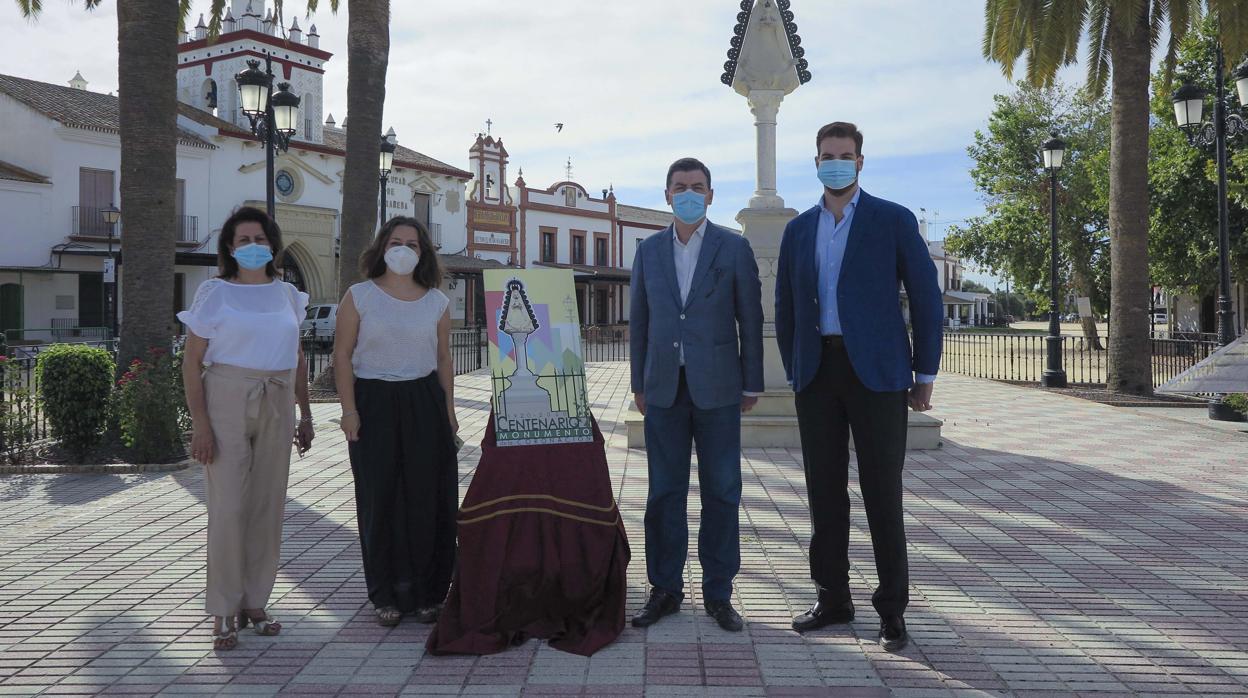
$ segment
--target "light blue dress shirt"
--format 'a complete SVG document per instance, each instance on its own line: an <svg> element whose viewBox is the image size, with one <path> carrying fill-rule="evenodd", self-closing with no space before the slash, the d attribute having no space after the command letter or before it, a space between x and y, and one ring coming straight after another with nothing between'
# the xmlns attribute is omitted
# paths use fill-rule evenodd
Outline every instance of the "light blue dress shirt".
<svg viewBox="0 0 1248 698"><path fill-rule="evenodd" d="M827 208L825 199L821 196L819 204L820 211L816 241L816 260L818 276L818 299L820 311L820 329L822 336L842 335L837 293L840 273L850 231L861 193L859 188L844 209L841 220L837 221L834 214ZM935 381L935 375L916 374L916 383L931 383Z"/></svg>

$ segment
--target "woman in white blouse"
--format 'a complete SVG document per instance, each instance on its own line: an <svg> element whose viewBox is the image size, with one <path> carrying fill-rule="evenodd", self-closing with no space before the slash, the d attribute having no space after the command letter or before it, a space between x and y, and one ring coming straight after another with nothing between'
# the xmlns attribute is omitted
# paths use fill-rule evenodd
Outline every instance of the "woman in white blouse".
<svg viewBox="0 0 1248 698"><path fill-rule="evenodd" d="M366 280L349 288L339 305L334 354L335 378L343 412L341 425L347 439L354 478L362 556L369 598L376 610L379 625L396 626L404 613L414 613L418 622L434 622L447 593L455 563L456 515L458 504L458 476L454 438L458 427L453 402L454 372L449 343L450 326L449 299L438 288L442 276L437 256L425 227L414 218L396 217L386 223L360 261Z"/></svg>
<svg viewBox="0 0 1248 698"><path fill-rule="evenodd" d="M264 212L248 207L238 209L224 224L217 243L220 276L200 284L191 309L177 314L188 330L183 366L186 397L193 424L192 456L205 465L208 518L206 611L214 617L213 646L220 651L237 646L237 630L251 623L259 635L277 635L282 627L265 611L279 564L283 513L293 438L301 452L309 447L313 438L305 360L299 345L299 328L309 297L278 278L276 262L282 250L280 229ZM302 416L297 425L293 414L296 399Z"/></svg>

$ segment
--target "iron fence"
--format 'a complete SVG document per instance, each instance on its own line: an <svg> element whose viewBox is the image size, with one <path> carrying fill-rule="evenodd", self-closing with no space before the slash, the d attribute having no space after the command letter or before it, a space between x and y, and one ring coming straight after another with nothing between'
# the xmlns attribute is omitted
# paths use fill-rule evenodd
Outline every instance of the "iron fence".
<svg viewBox="0 0 1248 698"><path fill-rule="evenodd" d="M466 374L485 367L486 336L484 327L467 327L450 330L450 346L456 375ZM314 341L306 334L302 344L308 367L308 383L314 383L332 369L333 346L319 341Z"/></svg>
<svg viewBox="0 0 1248 698"><path fill-rule="evenodd" d="M628 361L630 357L630 338L628 325L589 325L581 327L581 333L583 360L587 363Z"/></svg>
<svg viewBox="0 0 1248 698"><path fill-rule="evenodd" d="M1046 356L1045 336L1040 334L948 332L943 335L941 370L981 378L1013 382L1038 382L1045 368ZM1208 337L1199 336L1195 338L1154 338L1150 340L1154 387L1160 386L1205 358L1217 348L1217 341ZM1107 382L1109 337L1093 341L1081 336L1064 336L1062 349L1063 365L1069 384L1083 386L1104 386Z"/></svg>

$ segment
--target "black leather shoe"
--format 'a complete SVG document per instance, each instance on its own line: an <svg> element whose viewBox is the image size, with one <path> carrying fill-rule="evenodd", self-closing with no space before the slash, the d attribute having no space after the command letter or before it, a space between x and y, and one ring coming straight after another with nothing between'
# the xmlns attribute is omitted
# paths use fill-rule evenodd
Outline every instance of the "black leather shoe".
<svg viewBox="0 0 1248 698"><path fill-rule="evenodd" d="M732 606L730 601L706 601L705 606L706 613L714 618L719 626L726 631L737 632L743 630L743 619L739 614Z"/></svg>
<svg viewBox="0 0 1248 698"><path fill-rule="evenodd" d="M890 616L881 618L880 637L881 647L888 652L897 652L905 648L908 644L908 635L904 619L900 616Z"/></svg>
<svg viewBox="0 0 1248 698"><path fill-rule="evenodd" d="M849 623L854 620L855 614L853 603L849 600L841 601L832 601L829 593L821 589L818 601L805 613L800 615L793 619L792 624L793 629L800 633L816 630L828 625Z"/></svg>
<svg viewBox="0 0 1248 698"><path fill-rule="evenodd" d="M650 596L640 613L633 617L632 622L633 627L643 628L652 625L665 616L679 612L683 594L675 595L669 592L656 588L652 590Z"/></svg>

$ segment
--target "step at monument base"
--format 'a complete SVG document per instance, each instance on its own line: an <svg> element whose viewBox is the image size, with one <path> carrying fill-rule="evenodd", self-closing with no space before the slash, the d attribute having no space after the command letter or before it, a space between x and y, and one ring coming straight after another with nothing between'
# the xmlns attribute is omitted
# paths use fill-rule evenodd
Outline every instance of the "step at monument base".
<svg viewBox="0 0 1248 698"><path fill-rule="evenodd" d="M742 448L800 448L800 436L791 393L785 396L769 393L760 398L759 406L742 417ZM910 411L908 417L907 450L917 451L940 449L943 444L941 433L942 421L926 414ZM628 448L645 449L644 419L630 399L625 418ZM852 438L849 446L853 448Z"/></svg>

